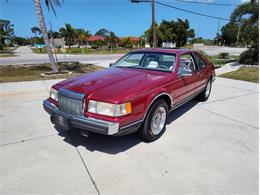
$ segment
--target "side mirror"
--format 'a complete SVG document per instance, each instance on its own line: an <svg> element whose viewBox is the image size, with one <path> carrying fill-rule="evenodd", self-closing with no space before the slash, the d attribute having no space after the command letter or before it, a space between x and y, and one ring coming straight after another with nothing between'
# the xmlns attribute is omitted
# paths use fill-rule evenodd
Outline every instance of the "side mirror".
<svg viewBox="0 0 260 195"><path fill-rule="evenodd" d="M115 64L113 63L111 63L110 62L109 67L111 67Z"/></svg>

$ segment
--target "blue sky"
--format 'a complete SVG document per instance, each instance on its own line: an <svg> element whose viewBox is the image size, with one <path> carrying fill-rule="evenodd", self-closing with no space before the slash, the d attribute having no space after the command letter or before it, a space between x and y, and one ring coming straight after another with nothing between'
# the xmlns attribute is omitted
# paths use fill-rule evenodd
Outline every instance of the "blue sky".
<svg viewBox="0 0 260 195"><path fill-rule="evenodd" d="M151 7L149 3L131 3L127 0L65 0L61 7L56 7L57 17L55 17L53 13L48 11L45 5L43 5L45 18L46 23L52 22L53 30L58 31L60 27L64 26L64 23L70 23L76 28L83 28L90 31L93 35L99 28L106 28L115 32L117 36L140 36L151 24ZM15 30L15 34L18 36L33 36L30 29L33 26L38 26L38 23L33 0L9 0L7 3L6 0L0 0L0 19L9 19L14 24ZM194 29L197 36L201 36L205 38L214 38L216 34L218 25L218 20L210 19L161 6L162 5L156 5L156 22L159 24L162 19L171 20L176 20L176 18L187 19L190 21L190 26ZM235 7L199 5L200 4L184 3L171 0L157 0L157 1L173 5L177 7L215 16L226 18L230 16ZM235 4L239 4L245 0L192 0L194 1ZM223 26L227 21L221 21L220 25Z"/></svg>

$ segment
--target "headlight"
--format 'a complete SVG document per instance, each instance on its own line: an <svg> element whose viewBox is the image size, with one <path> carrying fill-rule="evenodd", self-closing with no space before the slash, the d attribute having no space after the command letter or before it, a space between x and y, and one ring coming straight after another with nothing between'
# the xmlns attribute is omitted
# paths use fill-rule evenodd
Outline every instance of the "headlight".
<svg viewBox="0 0 260 195"><path fill-rule="evenodd" d="M53 88L51 88L50 93L50 98L51 98L56 101L58 101L58 90L57 90Z"/></svg>
<svg viewBox="0 0 260 195"><path fill-rule="evenodd" d="M112 104L103 102L93 101L95 100L90 100L88 106L88 112L100 114L109 116L113 116L114 117L126 115L131 113L132 111L131 103L129 102L122 104Z"/></svg>

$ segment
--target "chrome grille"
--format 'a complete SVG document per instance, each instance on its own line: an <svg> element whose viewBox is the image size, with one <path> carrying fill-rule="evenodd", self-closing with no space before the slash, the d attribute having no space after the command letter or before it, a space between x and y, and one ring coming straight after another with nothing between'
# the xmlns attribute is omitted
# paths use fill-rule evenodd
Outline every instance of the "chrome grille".
<svg viewBox="0 0 260 195"><path fill-rule="evenodd" d="M65 89L61 89L59 90L58 101L58 107L60 111L70 114L75 115L83 115L83 109L84 95L82 94L71 91Z"/></svg>

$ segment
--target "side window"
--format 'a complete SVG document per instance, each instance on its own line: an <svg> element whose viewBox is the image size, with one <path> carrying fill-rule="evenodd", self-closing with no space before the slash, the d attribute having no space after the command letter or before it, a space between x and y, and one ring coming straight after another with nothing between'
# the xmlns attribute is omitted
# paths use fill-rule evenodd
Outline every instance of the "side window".
<svg viewBox="0 0 260 195"><path fill-rule="evenodd" d="M197 66L198 64L199 69L201 69L207 66L207 65L198 55L194 54L194 56Z"/></svg>
<svg viewBox="0 0 260 195"><path fill-rule="evenodd" d="M191 71L192 73L195 69L195 65L191 54L183 54L185 55L181 55L180 60L179 68L178 70L178 74L182 74L181 73L189 71L189 72Z"/></svg>

